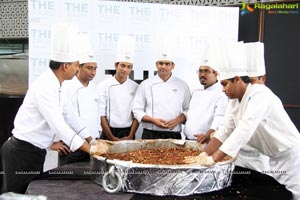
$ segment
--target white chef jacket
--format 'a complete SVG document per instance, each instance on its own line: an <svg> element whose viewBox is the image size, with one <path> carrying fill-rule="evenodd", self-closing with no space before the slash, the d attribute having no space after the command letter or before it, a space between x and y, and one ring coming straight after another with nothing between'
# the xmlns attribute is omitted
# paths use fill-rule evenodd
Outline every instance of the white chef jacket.
<svg viewBox="0 0 300 200"><path fill-rule="evenodd" d="M106 116L110 127L116 128L120 128L131 127L133 121L132 106L133 101L138 85L137 83L128 78L125 82L121 84L114 76L107 79L99 84L98 91L99 89L100 99L99 104L100 116Z"/></svg>
<svg viewBox="0 0 300 200"><path fill-rule="evenodd" d="M184 129L184 133L188 139L194 139L192 140L198 139L193 135L201 133L206 133L210 129L216 130L225 113L228 102L228 98L222 90L222 85L218 82L205 89L204 88L198 89L193 92L191 100L189 105L189 109L187 113L187 118L186 123Z"/></svg>
<svg viewBox="0 0 300 200"><path fill-rule="evenodd" d="M300 166L300 135L297 129L290 119L287 113L286 113L280 100L271 90L264 85L258 84L248 84L246 91L240 103L239 108L234 110L232 117L227 118L226 113L225 116L227 125L220 127L214 136L223 143L220 148L220 150L229 155L234 157L240 149L242 147L248 142L248 145L254 147L264 154L270 157L270 169L272 173L271 175L280 183L285 185L287 189L293 193L293 199L300 199L300 172L295 168ZM237 103L236 100L229 103Z"/></svg>
<svg viewBox="0 0 300 200"><path fill-rule="evenodd" d="M67 104L71 103L73 112L78 115L83 124L87 127L87 130L94 139L100 137L99 131L101 131L100 118L98 110L98 106L99 96L96 85L94 85L92 81L86 86L82 85L77 76L74 76L72 80L68 80L63 82L62 87L62 94L69 100L65 101Z"/></svg>
<svg viewBox="0 0 300 200"><path fill-rule="evenodd" d="M235 164L238 166L254 170L260 172L266 172L270 170L269 159L269 157L259 152L257 149L250 146L246 144L240 150L236 159ZM229 119L230 119L232 124L231 123L230 127L234 127L234 122L233 118L234 116L238 111L240 104L238 100L236 99L230 100L229 101L229 103L228 108L225 115L226 117L222 120ZM231 132L234 130L232 129L229 131ZM272 174L268 173L266 174L270 175ZM222 127L222 121L221 123L220 127L221 125Z"/></svg>
<svg viewBox="0 0 300 200"><path fill-rule="evenodd" d="M236 160L235 161L235 165L246 168L254 170L263 173L267 173L265 174L271 175L271 174L267 172L270 171L269 158L269 157L261 153L256 149L248 145L244 145L240 150Z"/></svg>
<svg viewBox="0 0 300 200"><path fill-rule="evenodd" d="M270 157L300 144L300 134L284 109L280 99L268 88L264 85L258 84L248 84L246 91L241 101L239 106L232 115L233 122L227 121L225 125L219 128L214 136L223 143L220 150L229 155L235 157L240 149L242 147L248 142L249 145L258 149L262 153ZM230 104L238 103L237 100L231 100L228 107L235 107Z"/></svg>
<svg viewBox="0 0 300 200"><path fill-rule="evenodd" d="M137 91L134 101L133 107L133 111L134 115L139 122L143 121L142 120L143 116L147 115L156 118L160 118L166 120L166 121L171 120L177 117L182 113L186 116L188 109L191 96L190 90L187 84L182 80L173 76L173 75L165 82L157 75L155 76L143 81L140 85ZM151 123L146 122L142 122L143 127L150 130L163 131L167 130L159 127L158 127ZM177 125L174 129L168 131L181 132L181 125Z"/></svg>
<svg viewBox="0 0 300 200"><path fill-rule="evenodd" d="M52 144L55 134L69 146L72 151L77 150L85 141L81 138L86 138L87 134L85 127L81 124L67 124L63 116L64 104L60 93L60 82L51 69L48 69L45 73L40 76L32 85L29 89L24 99L23 103L19 109L14 122L15 127L12 132L15 137L21 140L25 141L43 149L47 148ZM72 119L72 116L67 116L70 121L77 121Z"/></svg>

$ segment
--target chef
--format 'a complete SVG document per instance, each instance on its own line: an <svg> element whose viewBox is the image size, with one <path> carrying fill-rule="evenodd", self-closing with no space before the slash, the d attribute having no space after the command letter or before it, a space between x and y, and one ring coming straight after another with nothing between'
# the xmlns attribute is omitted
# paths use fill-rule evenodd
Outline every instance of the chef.
<svg viewBox="0 0 300 200"><path fill-rule="evenodd" d="M92 81L96 75L97 67L97 62L94 56L89 38L87 33L80 33L79 38L80 47L79 62L79 69L78 73L74 76L72 80L68 80L63 82L62 87L62 93L67 100L66 103L71 105L72 112L75 112L78 116L83 122L86 127L92 138L100 138L100 127L98 109L98 100L99 98L96 85ZM89 161L91 156L87 153L79 149L74 152L68 152L66 144L62 144L58 149L59 153L59 160L58 165L62 165L82 161Z"/></svg>
<svg viewBox="0 0 300 200"><path fill-rule="evenodd" d="M238 154L239 150L246 144L257 149L262 153L270 157L270 172L275 179L280 183L286 186L287 189L292 192L294 199L300 199L300 173L298 169L300 165L300 136L297 129L290 119L283 106L279 98L268 88L262 84L251 84L247 73L247 69L243 67L242 63L232 62L241 59L242 48L235 48L240 45L235 44L227 45L227 53L226 58L228 62L220 69L220 79L223 86L223 90L229 98L236 101L229 102L239 104L238 109L234 111L233 115L229 117L225 116L225 121L216 132L214 136L205 149L206 152L199 155L194 161L200 164L210 166L215 164L215 162L220 161L227 155L234 157Z"/></svg>
<svg viewBox="0 0 300 200"><path fill-rule="evenodd" d="M250 79L251 84L264 84L265 78L266 78L265 73L266 75L264 56L264 44L260 42L252 42L250 43L245 43L245 50L247 69L248 75ZM246 145L241 148L235 163L238 166L250 169L263 173L270 175L269 157L259 152L257 149L246 144Z"/></svg>
<svg viewBox="0 0 300 200"><path fill-rule="evenodd" d="M61 98L61 85L64 80L72 79L78 70L78 60L77 45L78 37L77 30L74 26L64 23L54 25L51 33L52 39L50 62L50 68L43 74L31 85L17 114L14 123L15 126L12 132L12 136L9 140L5 142L2 148L2 153L4 176L4 185L3 192L8 192L25 193L29 182L43 172L43 166L46 154L46 148L50 147L56 134L63 142L69 146L71 151L80 149L91 154L96 152L101 153L105 152L106 148L102 145L91 145L86 141L91 140L91 136L82 124L67 124L66 119L70 119L69 122L73 121L72 115L64 118L63 113L64 107L64 103Z"/></svg>
<svg viewBox="0 0 300 200"><path fill-rule="evenodd" d="M100 95L99 107L101 119L101 125L103 129L101 136L101 139L105 139L114 141L123 140L129 140L135 138L135 134L139 124L137 120L133 116L132 111L132 107L133 99L137 90L138 84L129 78L129 76L132 70L134 61L133 62L134 57L135 41L133 37L127 36L120 36L118 43L117 56L116 62L114 64L116 72L114 76L107 79L100 83L98 88Z"/></svg>
<svg viewBox="0 0 300 200"><path fill-rule="evenodd" d="M138 121L142 122L143 128L142 139L161 139L168 138L181 139L181 126L186 120L186 113L187 113L191 96L190 90L186 82L176 77L172 74L175 64L173 61L171 49L166 47L160 49L158 52L158 57L156 62L157 74L153 77L147 79L142 82L139 87L136 94L133 107L133 112Z"/></svg>
<svg viewBox="0 0 300 200"><path fill-rule="evenodd" d="M192 96L187 114L187 118L186 123L184 127L184 133L188 139L192 140L196 140L201 143L208 142L210 138L210 134L216 130L220 122L223 118L228 102L228 98L222 91L222 86L217 79L219 73L215 70L218 65L218 61L216 56L214 55L216 51L216 44L212 42L209 45L206 51L203 59L198 70L197 70L200 83L203 88L196 89L192 94Z"/></svg>
<svg viewBox="0 0 300 200"><path fill-rule="evenodd" d="M254 83L265 84L266 78L265 60L264 57L264 43L260 42L248 42L250 43L245 43L245 51L247 63L247 70L250 80L252 84Z"/></svg>

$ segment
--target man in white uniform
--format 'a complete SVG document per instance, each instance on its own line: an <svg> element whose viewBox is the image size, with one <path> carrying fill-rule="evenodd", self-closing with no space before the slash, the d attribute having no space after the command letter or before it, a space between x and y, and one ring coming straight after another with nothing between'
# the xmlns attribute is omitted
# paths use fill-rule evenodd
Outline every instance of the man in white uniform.
<svg viewBox="0 0 300 200"><path fill-rule="evenodd" d="M223 86L223 90L229 98L233 100L228 105L230 110L232 104L239 104L238 109L233 111L231 116L225 115L224 119L226 120L222 126L218 129L206 148L204 153L192 159L188 159L187 162L196 162L202 165L210 166L215 164L215 162L220 161L227 155L234 157L238 154L239 150L246 144L257 149L262 153L270 157L270 167L272 175L278 182L286 186L287 189L292 192L294 199L300 199L300 172L298 169L300 165L300 136L298 131L286 112L279 98L268 88L264 85L260 84L249 84L250 81L247 75L247 70L240 65L234 65L228 61L229 65L224 65L220 71L221 74L220 79ZM227 51L238 57L239 55L232 45ZM225 56L231 60L230 56Z"/></svg>
<svg viewBox="0 0 300 200"><path fill-rule="evenodd" d="M65 109L63 100L60 91L61 85L64 80L72 79L78 70L78 62L77 47L78 36L76 28L68 24L61 23L55 25L52 30L52 44L50 62L50 68L43 74L31 85L17 114L14 123L13 135L9 140L5 142L2 148L2 157L4 173L4 183L3 192L8 192L25 193L29 182L43 172L43 166L46 154L46 148L50 147L56 134L63 142L69 146L71 151L80 149L91 154L97 152L101 153L105 152L101 145L91 145L87 142L92 138L83 125L77 122L76 117L63 115ZM86 141L81 138L86 138Z"/></svg>
<svg viewBox="0 0 300 200"><path fill-rule="evenodd" d="M135 139L135 134L139 124L137 120L133 117L132 110L132 105L133 101L138 85L139 84L128 78L131 72L133 67L133 61L135 40L131 37L124 36L120 38L118 44L118 52L117 61L115 62L115 66L116 74L112 77L100 83L98 89L100 94L100 98L99 107L101 119L101 125L103 129L101 136L101 139L111 140L114 141Z"/></svg>
<svg viewBox="0 0 300 200"><path fill-rule="evenodd" d="M260 42L256 42L252 43L245 43L245 51L247 63L247 69L248 75L250 79L251 84L264 84L265 80L265 74L264 49L264 44ZM250 169L270 175L269 157L261 153L256 149L246 144L245 146L240 149L238 156L235 162L236 165L242 167Z"/></svg>
<svg viewBox="0 0 300 200"><path fill-rule="evenodd" d="M172 75L172 70L174 69L175 65L169 52L162 50L159 54L156 64L157 71L157 75L148 79L143 81L138 88L134 101L133 112L138 121L142 123L144 129L143 130L142 139L167 139L165 138L181 139L181 124L186 121L186 114L188 110L191 94L188 85L182 80Z"/></svg>
<svg viewBox="0 0 300 200"><path fill-rule="evenodd" d="M97 63L94 57L89 39L87 33L80 33L80 45L79 66L79 70L76 76L74 76L72 80L68 80L63 82L62 93L65 97L69 99L67 103L71 102L72 106L72 111L82 120L88 131L94 139L101 137L99 132L100 128L98 109L98 98L97 88L92 81L96 74L97 67ZM90 155L87 153L79 149L74 152L68 152L66 149L67 146L64 143L59 149L59 159L58 166L75 162L86 161L90 161Z"/></svg>
<svg viewBox="0 0 300 200"><path fill-rule="evenodd" d="M198 89L193 92L189 107L187 114L187 118L186 123L184 129L184 133L188 139L192 140L196 140L201 143L208 142L210 138L210 134L216 130L225 113L226 107L228 103L228 99L222 91L222 85L217 81L218 72L214 70L208 60L203 60L203 61L199 68L198 73L199 78L201 85L205 88Z"/></svg>

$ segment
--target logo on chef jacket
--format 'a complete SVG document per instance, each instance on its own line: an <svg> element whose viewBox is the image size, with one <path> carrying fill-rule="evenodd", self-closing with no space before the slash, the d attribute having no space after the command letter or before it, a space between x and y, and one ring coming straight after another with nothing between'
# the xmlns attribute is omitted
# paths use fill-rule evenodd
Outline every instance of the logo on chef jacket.
<svg viewBox="0 0 300 200"><path fill-rule="evenodd" d="M178 91L178 90L176 88L171 91L175 93Z"/></svg>

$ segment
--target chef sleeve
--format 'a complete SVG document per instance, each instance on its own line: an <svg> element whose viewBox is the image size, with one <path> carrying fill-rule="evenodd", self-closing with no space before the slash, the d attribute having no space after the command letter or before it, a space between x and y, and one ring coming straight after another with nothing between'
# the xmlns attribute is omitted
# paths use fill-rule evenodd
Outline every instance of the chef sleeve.
<svg viewBox="0 0 300 200"><path fill-rule="evenodd" d="M188 85L186 85L184 96L183 106L182 109L183 109L182 111L185 116L187 116L187 113L188 111L191 98L191 93Z"/></svg>
<svg viewBox="0 0 300 200"><path fill-rule="evenodd" d="M84 142L84 140L71 129L66 122L64 118L61 110L59 106L61 102L57 101L58 98L54 96L51 93L51 91L45 90L37 90L40 92L36 92L34 97L35 99L35 105L41 114L47 122L52 130L57 134L58 138L59 138L70 147L71 151L74 151L80 148Z"/></svg>
<svg viewBox="0 0 300 200"><path fill-rule="evenodd" d="M239 121L237 126L225 142L221 145L220 150L228 155L235 157L239 151L244 145L248 143L262 119L265 115L268 109L269 105L268 98L261 92L257 92L248 98L242 103L247 105L241 105L244 110L244 113L242 117Z"/></svg>
<svg viewBox="0 0 300 200"><path fill-rule="evenodd" d="M230 100L226 109L224 116L221 121L213 137L217 138L217 139L223 143L224 143L226 139L227 139L234 129L235 127L235 125L233 117L235 113L237 110L236 106L232 100Z"/></svg>
<svg viewBox="0 0 300 200"><path fill-rule="evenodd" d="M98 87L99 100L98 109L99 109L99 113L100 117L103 116L107 116L108 97L107 92L105 88L106 88L104 83L100 83Z"/></svg>
<svg viewBox="0 0 300 200"><path fill-rule="evenodd" d="M142 119L146 114L145 111L146 102L145 89L145 85L143 81L139 86L135 95L133 102L133 109L132 109L134 117L138 120L139 123L141 123Z"/></svg>
<svg viewBox="0 0 300 200"><path fill-rule="evenodd" d="M217 129L223 118L227 107L228 102L228 98L225 95L221 95L218 99L214 109L214 114L212 123L210 129L217 130Z"/></svg>
<svg viewBox="0 0 300 200"><path fill-rule="evenodd" d="M80 117L79 112L77 94L78 90L75 90L72 94L71 96L71 93L68 93L65 91L62 92L62 98L61 98L63 102L63 116L68 125L83 139L87 138L92 135L91 134L89 130L87 129L85 124Z"/></svg>

